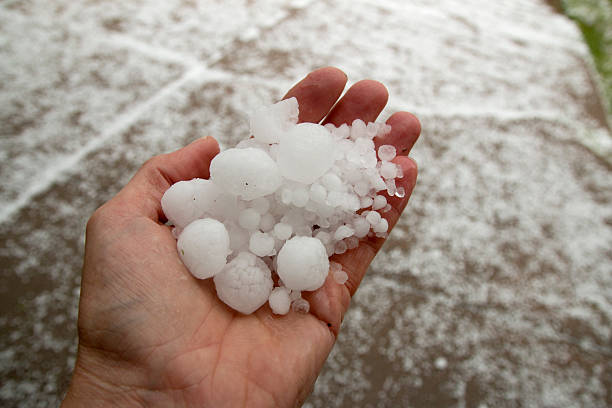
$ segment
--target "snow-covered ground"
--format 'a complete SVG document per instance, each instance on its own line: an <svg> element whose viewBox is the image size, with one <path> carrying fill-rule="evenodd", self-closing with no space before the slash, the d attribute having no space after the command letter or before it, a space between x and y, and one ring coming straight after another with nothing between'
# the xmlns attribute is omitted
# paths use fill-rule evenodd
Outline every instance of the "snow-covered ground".
<svg viewBox="0 0 612 408"><path fill-rule="evenodd" d="M588 53L574 24L539 0L388 0L156 1L0 0L0 264L2 268L0 331L0 400L3 406L45 406L57 404L65 389L74 360L79 279L86 219L95 208L115 194L147 157L176 148L209 133L229 147L247 133L246 112L279 98L287 88L316 66L335 65L345 70L352 82L367 77L384 81L392 97L383 117L398 109L409 110L420 116L424 132L413 153L420 165L420 178L408 209L365 279L345 319L341 335L306 407L488 406L612 406L612 143L591 71Z"/></svg>

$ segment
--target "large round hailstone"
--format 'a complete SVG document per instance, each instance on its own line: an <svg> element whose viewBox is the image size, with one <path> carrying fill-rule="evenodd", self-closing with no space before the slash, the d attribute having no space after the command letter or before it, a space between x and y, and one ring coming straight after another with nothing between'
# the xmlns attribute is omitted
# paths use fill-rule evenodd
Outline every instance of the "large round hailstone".
<svg viewBox="0 0 612 408"><path fill-rule="evenodd" d="M232 308L244 314L248 314L252 313L265 303L268 299L272 291L273 283L270 270L266 264L258 257L248 252L241 252L238 256L228 263L222 271L214 277L214 281L218 297L225 303Z"/></svg>
<svg viewBox="0 0 612 408"><path fill-rule="evenodd" d="M227 257L230 252L230 241L228 232L223 224L216 220L209 218L195 220L187 226L180 235L177 242L177 246L179 254L182 260L194 277L201 279L206 279L214 276L220 272L226 265Z"/></svg>
<svg viewBox="0 0 612 408"><path fill-rule="evenodd" d="M278 162L281 173L285 178L307 184L312 183L330 169L334 162L335 154L333 137L329 131L323 126L312 123L302 123L295 126L288 132L282 135L280 139L278 154Z"/></svg>
<svg viewBox="0 0 612 408"><path fill-rule="evenodd" d="M277 271L280 278L286 287L292 290L301 291L312 291L321 287L325 281L328 274L329 266L329 261L325 247L319 239L310 237L300 236L296 236L287 241L277 255Z"/></svg>
<svg viewBox="0 0 612 408"><path fill-rule="evenodd" d="M278 166L265 151L254 148L246 148L240 149L232 148L224 151L215 156L210 165L210 179L218 186L229 193L246 200L252 200L275 192L283 182Z"/></svg>
<svg viewBox="0 0 612 408"><path fill-rule="evenodd" d="M212 211L216 205L216 201L222 195L223 191L209 180L196 178L188 181L180 181L172 185L164 194L161 200L162 208L167 219L174 225L181 228L185 227L193 221Z"/></svg>
<svg viewBox="0 0 612 408"><path fill-rule="evenodd" d="M264 107L255 112L250 118L250 128L255 140L267 144L278 143L282 134L288 131L289 128L296 124L298 120L299 110L297 99L294 97L279 102L273 105Z"/></svg>

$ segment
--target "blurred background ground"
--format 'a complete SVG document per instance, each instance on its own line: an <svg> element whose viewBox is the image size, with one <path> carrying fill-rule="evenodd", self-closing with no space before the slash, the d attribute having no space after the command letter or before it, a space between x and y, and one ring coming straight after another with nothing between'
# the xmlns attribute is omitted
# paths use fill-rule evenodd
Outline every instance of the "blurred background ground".
<svg viewBox="0 0 612 408"><path fill-rule="evenodd" d="M306 407L519 407L603 407L612 405L612 147L604 97L607 79L596 77L597 58L592 58L577 26L560 12L559 3L535 0L349 1L314 0L228 1L167 0L89 1L0 0L0 259L2 282L0 289L0 399L3 406L51 406L59 403L68 383L76 348L76 320L85 224L92 211L115 194L147 157L177 148L208 133L229 147L248 133L246 114L262 103L272 103L310 70L327 65L342 67L352 82L368 77L385 82L392 97L382 119L397 110L409 110L420 116L424 131L412 154L420 165L420 177L410 205L364 281L343 324L343 331Z"/></svg>

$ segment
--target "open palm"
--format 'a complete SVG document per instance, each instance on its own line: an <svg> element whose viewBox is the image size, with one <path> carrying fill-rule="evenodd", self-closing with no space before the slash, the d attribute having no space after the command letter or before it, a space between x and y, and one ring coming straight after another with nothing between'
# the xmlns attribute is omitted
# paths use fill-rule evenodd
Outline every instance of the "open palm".
<svg viewBox="0 0 612 408"><path fill-rule="evenodd" d="M284 316L275 316L266 304L252 315L245 316L227 307L217 298L212 280L200 281L193 278L178 257L175 241L161 211L160 199L167 188L176 181L208 177L208 166L219 147L213 138L203 138L178 151L150 159L118 195L96 211L88 223L79 317L79 351L72 383L63 405L115 405L236 407L299 406L309 393L333 345L351 297L384 239L367 238L355 249L333 257L350 276L346 284L340 285L329 278L320 290L303 294L311 306L309 314L290 313ZM389 94L381 83L368 80L358 82L338 101L346 84L346 75L336 68L322 68L311 73L288 92L285 98L296 97L300 103L300 122L351 123L355 118L373 122L385 106ZM394 144L399 155L394 161L403 167L405 176L399 181L408 194L402 198L389 198L392 209L383 215L392 227L405 206L416 180L416 164L406 156L420 133L419 121L409 113L399 112L388 118L393 131L377 144Z"/></svg>

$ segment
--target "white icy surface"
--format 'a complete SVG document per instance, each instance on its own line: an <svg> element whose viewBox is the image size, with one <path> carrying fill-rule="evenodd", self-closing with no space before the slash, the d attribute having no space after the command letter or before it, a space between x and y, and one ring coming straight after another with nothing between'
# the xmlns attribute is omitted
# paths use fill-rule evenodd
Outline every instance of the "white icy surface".
<svg viewBox="0 0 612 408"><path fill-rule="evenodd" d="M592 82L587 51L575 26L540 0L347 1L155 1L91 2L27 0L0 1L0 225L0 262L3 272L0 348L0 398L3 406L55 406L65 390L76 351L76 315L85 223L90 213L123 185L144 160L209 134L219 137L222 144L231 147L249 131L246 113L262 101L273 102L310 69L325 65L340 65L353 81L367 77L383 81L391 93L385 116L400 108L415 112L423 122L423 136L413 150L420 167L419 183L407 211L364 280L343 323L343 331L306 407L399 406L610 406L611 309L612 185L609 164L612 148ZM440 358L447 362L443 371L435 367Z"/></svg>

